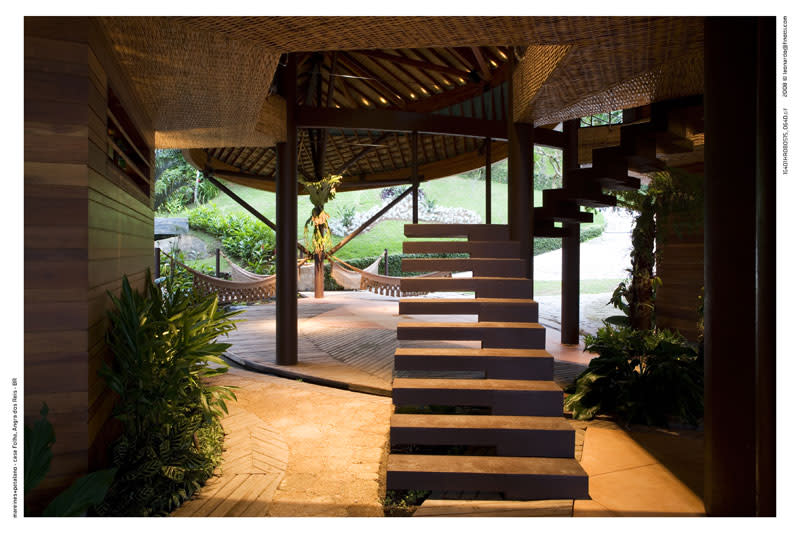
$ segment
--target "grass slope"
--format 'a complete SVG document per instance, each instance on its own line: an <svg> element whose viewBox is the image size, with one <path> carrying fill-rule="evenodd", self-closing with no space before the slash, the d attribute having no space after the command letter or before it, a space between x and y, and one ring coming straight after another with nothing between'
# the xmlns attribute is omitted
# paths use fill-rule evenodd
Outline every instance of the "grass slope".
<svg viewBox="0 0 800 533"><path fill-rule="evenodd" d="M448 207L462 207L476 212L485 220L485 182L458 176L453 176L424 183L419 186L427 198L435 200L437 205ZM403 225L411 221L383 220L367 232L362 233L336 253L342 259L379 256L386 247L390 254L402 252ZM363 212L381 203L379 188L370 190L339 192L333 201L327 204L326 209L334 218L342 207L356 205L356 212ZM276 218L276 194L230 183L225 183L231 190L274 222ZM507 184L492 182L492 223L507 223ZM306 194L298 198L298 238L303 240L303 227L313 207ZM247 212L240 206L223 193L212 201L223 213ZM541 205L542 191L534 190L534 205ZM602 224L602 217L596 216L596 224ZM340 242L341 237L334 237L334 243ZM188 210L175 215L186 216Z"/></svg>

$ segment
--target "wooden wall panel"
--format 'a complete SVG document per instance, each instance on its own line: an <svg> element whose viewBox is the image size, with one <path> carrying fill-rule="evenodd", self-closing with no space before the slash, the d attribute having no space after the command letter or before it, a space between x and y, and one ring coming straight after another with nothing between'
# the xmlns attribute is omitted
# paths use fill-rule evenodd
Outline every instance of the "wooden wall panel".
<svg viewBox="0 0 800 533"><path fill-rule="evenodd" d="M697 341L697 331L699 296L704 283L704 240L702 220L690 220L687 215L673 214L665 221L668 226L679 230L664 231L665 238L657 247L657 255L656 274L661 278L663 285L656 294L656 308L657 326L677 330L691 341Z"/></svg>
<svg viewBox="0 0 800 533"><path fill-rule="evenodd" d="M99 466L105 463L107 448L115 436L117 427L110 418L114 402L114 395L97 375L103 361L110 362L111 356L104 339L107 323L107 313L112 307L108 292L119 294L122 277L127 276L134 288L140 288L147 268L152 265L153 243L153 213L150 195L145 194L106 157L106 114L108 91L110 86L149 147L148 154L150 164L154 163L153 141L154 137L149 118L136 98L128 81L115 61L108 42L95 20L91 22L89 38L90 48L88 57L90 86L88 94L89 119L88 144L88 292L87 296L89 337L88 372L88 430L90 454L90 464Z"/></svg>
<svg viewBox="0 0 800 533"><path fill-rule="evenodd" d="M80 28L85 27L86 19L72 18L70 24L52 19L25 18L24 183L25 270L24 326L25 412L26 423L37 417L43 402L47 403L56 436L51 472L26 502L35 510L61 488L86 472L88 465L88 428L87 424L88 356L87 332L88 320L87 281L88 219L88 118L87 111L88 80L87 43L80 41Z"/></svg>
<svg viewBox="0 0 800 533"><path fill-rule="evenodd" d="M123 75L96 20L84 17L25 17L24 161L25 287L24 327L26 424L36 417L43 401L48 404L56 436L51 472L26 502L34 512L80 475L105 464L104 450L113 438L115 425L108 422L115 398L96 374L103 362L111 359L105 343L106 313L110 303L106 290L118 294L124 274L139 288L152 261L153 216L151 199L110 162L106 154L106 103L110 85L149 146L148 156L153 159L153 123L136 98L130 82Z"/></svg>

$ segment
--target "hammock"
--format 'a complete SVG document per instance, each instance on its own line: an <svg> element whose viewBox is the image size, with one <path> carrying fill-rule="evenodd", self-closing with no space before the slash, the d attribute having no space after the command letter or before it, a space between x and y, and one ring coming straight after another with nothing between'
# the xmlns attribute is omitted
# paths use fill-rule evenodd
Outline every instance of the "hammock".
<svg viewBox="0 0 800 533"><path fill-rule="evenodd" d="M355 288L356 278L359 278L357 288L361 290L366 290L378 294L399 297L427 294L427 291L419 292L401 291L400 284L401 277L378 275L377 270L380 258L363 270L348 264L332 255L328 257L332 265L331 276L345 288ZM413 277L415 278L430 277L451 277L450 272L432 272Z"/></svg>
<svg viewBox="0 0 800 533"><path fill-rule="evenodd" d="M207 275L192 268L177 260L169 254L163 251L164 255L192 274L193 278L193 288L198 294L205 296L217 293L219 304L227 304L235 302L250 302L268 299L275 296L276 284L276 275L261 275L250 272L237 265L226 257L232 268L232 280L226 280ZM306 260L304 259L298 264L298 268Z"/></svg>

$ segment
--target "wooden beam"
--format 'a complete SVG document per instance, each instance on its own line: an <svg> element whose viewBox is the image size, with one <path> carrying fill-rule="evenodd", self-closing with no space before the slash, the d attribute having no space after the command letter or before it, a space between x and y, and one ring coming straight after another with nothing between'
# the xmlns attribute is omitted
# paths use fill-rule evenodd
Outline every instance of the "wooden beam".
<svg viewBox="0 0 800 533"><path fill-rule="evenodd" d="M507 136L507 126L505 121L478 119L383 109L366 110L338 109L317 109L298 107L295 112L298 128L338 128L380 131L417 131L424 133L447 135L455 135L505 140ZM543 135L541 144L552 146L548 136L561 133L548 130Z"/></svg>
<svg viewBox="0 0 800 533"><path fill-rule="evenodd" d="M471 49L477 61L484 80L488 80L491 78L491 74L481 51L480 47L474 46Z"/></svg>
<svg viewBox="0 0 800 533"><path fill-rule="evenodd" d="M487 138L485 141L484 153L485 151L485 189L485 224L491 224L492 213L491 212L491 167L492 163L491 154L491 139Z"/></svg>
<svg viewBox="0 0 800 533"><path fill-rule="evenodd" d="M399 63L415 67L421 70L428 70L441 72L458 76L464 76L469 72L453 67L440 65L423 61L416 60L403 56L399 56L375 50L355 50L354 52L370 57L387 60L392 62Z"/></svg>
<svg viewBox="0 0 800 533"><path fill-rule="evenodd" d="M418 162L418 131L413 131L411 136L412 170L412 219L412 224L418 224L418 191L419 185Z"/></svg>
<svg viewBox="0 0 800 533"><path fill-rule="evenodd" d="M369 219L343 239L336 245L328 251L327 255L333 255L355 237L371 225L408 195L412 191L413 187L410 187L403 192Z"/></svg>
<svg viewBox="0 0 800 533"><path fill-rule="evenodd" d="M406 102L401 96L397 94L397 91L386 83L378 76L372 72L351 55L343 55L341 59L343 63L347 65L349 69L358 75L369 79L362 80L369 85L379 94L386 92L388 101L393 101L396 107L405 107Z"/></svg>

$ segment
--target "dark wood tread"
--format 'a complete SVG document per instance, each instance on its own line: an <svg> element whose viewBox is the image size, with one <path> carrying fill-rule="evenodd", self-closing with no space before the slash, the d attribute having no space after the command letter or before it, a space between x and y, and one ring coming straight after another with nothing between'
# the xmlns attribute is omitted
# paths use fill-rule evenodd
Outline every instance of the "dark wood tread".
<svg viewBox="0 0 800 533"><path fill-rule="evenodd" d="M512 358L516 359L531 358L552 359L552 355L543 349L477 348L397 348L395 352L395 357L402 357L406 356L413 357L448 357L455 358L472 357L495 358Z"/></svg>
<svg viewBox="0 0 800 533"><path fill-rule="evenodd" d="M491 240L487 241L477 240L469 241L403 241L403 254L426 253L467 253L473 258L519 258L520 249L518 241Z"/></svg>
<svg viewBox="0 0 800 533"><path fill-rule="evenodd" d="M404 258L401 263L402 272L422 272L443 271L447 272L466 271L471 271L478 276L509 277L520 277L525 275L525 262L518 258Z"/></svg>
<svg viewBox="0 0 800 533"><path fill-rule="evenodd" d="M405 322L399 322L397 326L398 333L404 329L416 328L439 329L456 329L468 331L477 330L506 329L522 329L543 330L545 327L538 323L520 322L431 322L407 321Z"/></svg>
<svg viewBox="0 0 800 533"><path fill-rule="evenodd" d="M495 430L520 430L573 431L572 427L563 417L484 415L445 415L427 414L423 415L407 414L392 414L389 425L393 428L418 428L422 429L439 428Z"/></svg>
<svg viewBox="0 0 800 533"><path fill-rule="evenodd" d="M562 390L554 381L536 380L486 379L452 379L430 378L395 378L393 382L393 391L401 389L455 390L503 391L562 392Z"/></svg>
<svg viewBox="0 0 800 533"><path fill-rule="evenodd" d="M406 224L404 227L404 236L411 238L420 238L431 237L444 238L448 237L453 238L467 238L471 240L508 240L510 233L510 227L507 225L491 224Z"/></svg>
<svg viewBox="0 0 800 533"><path fill-rule="evenodd" d="M533 291L533 283L530 278L518 277L498 277L474 276L469 278L453 277L433 277L401 278L400 283L401 290L411 292L420 292L424 291L431 292L443 291L448 292L475 292L477 297L495 297L531 299Z"/></svg>
<svg viewBox="0 0 800 533"><path fill-rule="evenodd" d="M587 477L586 473L575 459L557 458L480 456L444 455L389 454L387 470L398 472L431 472L477 474L496 474Z"/></svg>

